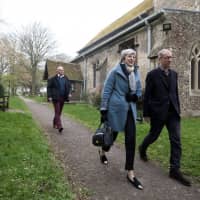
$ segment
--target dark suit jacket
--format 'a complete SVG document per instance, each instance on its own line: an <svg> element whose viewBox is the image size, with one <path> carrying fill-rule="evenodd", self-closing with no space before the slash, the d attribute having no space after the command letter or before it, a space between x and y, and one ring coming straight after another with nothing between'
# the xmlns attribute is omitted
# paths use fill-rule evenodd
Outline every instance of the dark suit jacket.
<svg viewBox="0 0 200 200"><path fill-rule="evenodd" d="M47 90L47 96L48 98L52 98L53 101L59 100L58 99L60 96L60 88L59 90L60 86L58 80L57 74L56 76L51 77L53 78L48 79ZM71 91L71 85L69 80L66 75L65 77L64 75L65 81L65 92L64 99L65 101L69 101L69 94Z"/></svg>
<svg viewBox="0 0 200 200"><path fill-rule="evenodd" d="M180 116L180 106L178 92L177 73L174 71L170 69L169 72L169 81L167 82L165 78L162 70L158 67L147 74L144 98L143 117L149 117L164 120L166 117L168 113L170 104L178 115Z"/></svg>

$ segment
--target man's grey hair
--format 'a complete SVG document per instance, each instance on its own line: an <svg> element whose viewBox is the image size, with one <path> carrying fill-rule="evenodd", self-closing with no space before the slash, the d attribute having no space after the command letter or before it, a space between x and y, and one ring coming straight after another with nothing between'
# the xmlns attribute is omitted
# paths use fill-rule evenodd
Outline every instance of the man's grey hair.
<svg viewBox="0 0 200 200"><path fill-rule="evenodd" d="M158 59L159 59L164 55L169 52L173 53L172 52L171 49L161 49L158 53Z"/></svg>
<svg viewBox="0 0 200 200"><path fill-rule="evenodd" d="M121 61L123 61L126 55L133 54L136 56L136 51L130 48L129 49L125 49L121 51Z"/></svg>
<svg viewBox="0 0 200 200"><path fill-rule="evenodd" d="M58 65L56 68L56 70L63 69L65 68L61 65Z"/></svg>

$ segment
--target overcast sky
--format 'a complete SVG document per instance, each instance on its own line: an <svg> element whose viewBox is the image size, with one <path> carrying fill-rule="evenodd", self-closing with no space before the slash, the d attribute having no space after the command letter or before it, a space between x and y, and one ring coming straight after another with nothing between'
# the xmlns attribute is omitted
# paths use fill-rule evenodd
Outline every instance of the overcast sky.
<svg viewBox="0 0 200 200"><path fill-rule="evenodd" d="M144 0L0 0L0 20L4 20L7 24L0 25L0 32L4 32L18 30L23 26L25 26L34 22L39 22L45 27L49 29L53 35L54 39L58 42L58 52L67 54L73 56L99 32L108 25L137 5Z"/></svg>

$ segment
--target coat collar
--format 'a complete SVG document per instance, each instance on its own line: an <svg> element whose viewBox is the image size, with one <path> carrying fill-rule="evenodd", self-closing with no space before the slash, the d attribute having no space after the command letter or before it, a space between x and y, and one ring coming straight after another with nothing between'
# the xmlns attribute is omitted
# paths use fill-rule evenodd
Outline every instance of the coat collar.
<svg viewBox="0 0 200 200"><path fill-rule="evenodd" d="M117 73L123 77L124 79L128 80L128 78L123 71L121 66L120 63L115 67L116 74ZM134 68L134 74L136 74L138 69L138 68L137 64Z"/></svg>
<svg viewBox="0 0 200 200"><path fill-rule="evenodd" d="M127 80L128 79L126 75L124 73L122 69L120 64L119 63L116 67L116 73L117 73L123 77L123 78Z"/></svg>
<svg viewBox="0 0 200 200"><path fill-rule="evenodd" d="M63 75L57 74L57 76L56 74L57 78L63 78L65 76Z"/></svg>

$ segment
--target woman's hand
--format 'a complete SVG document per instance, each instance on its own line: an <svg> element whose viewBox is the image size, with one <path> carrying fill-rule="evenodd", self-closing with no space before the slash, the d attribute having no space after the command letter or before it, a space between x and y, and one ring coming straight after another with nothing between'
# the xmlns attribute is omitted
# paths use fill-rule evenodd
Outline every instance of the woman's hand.
<svg viewBox="0 0 200 200"><path fill-rule="evenodd" d="M138 96L135 94L133 94L127 93L125 97L127 102L137 102L138 100Z"/></svg>
<svg viewBox="0 0 200 200"><path fill-rule="evenodd" d="M109 111L105 110L102 110L100 111L101 115L101 120L100 118L101 122L102 123L103 123L108 120L107 117L107 112Z"/></svg>

